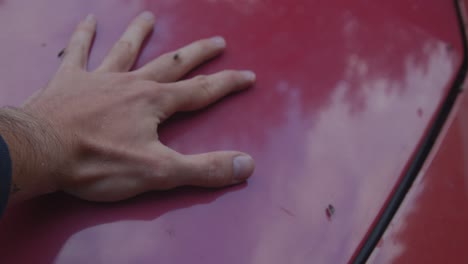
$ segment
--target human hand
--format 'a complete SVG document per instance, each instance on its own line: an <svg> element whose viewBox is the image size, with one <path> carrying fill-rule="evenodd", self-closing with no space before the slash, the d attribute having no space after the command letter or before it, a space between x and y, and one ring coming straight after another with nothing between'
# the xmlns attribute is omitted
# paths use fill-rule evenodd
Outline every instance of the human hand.
<svg viewBox="0 0 468 264"><path fill-rule="evenodd" d="M128 198L146 191L168 189L184 185L220 187L244 182L254 171L254 163L251 157L244 153L233 151L223 151L192 155L183 155L165 146L158 140L157 129L161 123L176 112L196 110L205 107L232 92L243 90L254 83L255 75L249 71L223 71L215 74L179 81L185 74L197 66L221 53L225 47L224 39L217 37L198 41L171 53L165 54L134 71L129 71L137 57L140 48L145 38L152 30L155 18L151 13L145 12L134 19L99 67L93 72L86 71L88 54L96 28L96 19L90 15L77 26L65 51L62 63L55 76L45 88L33 96L18 110L7 110L25 123L22 133L35 140L25 148L34 149L28 153L12 153L14 166L21 174L14 174L13 181L19 190L17 195L22 199L58 190L63 190L83 199L97 201L115 201Z"/></svg>

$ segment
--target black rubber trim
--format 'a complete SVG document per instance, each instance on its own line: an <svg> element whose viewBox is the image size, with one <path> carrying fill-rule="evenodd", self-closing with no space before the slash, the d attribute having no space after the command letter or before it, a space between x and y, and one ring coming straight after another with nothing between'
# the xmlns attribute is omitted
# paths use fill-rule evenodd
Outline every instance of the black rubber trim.
<svg viewBox="0 0 468 264"><path fill-rule="evenodd" d="M7 144L4 140L0 134L0 217L2 216L7 206L10 192L10 188L12 177L12 162L10 156L9 150Z"/></svg>
<svg viewBox="0 0 468 264"><path fill-rule="evenodd" d="M425 137L420 148L416 154L414 160L400 182L373 229L369 234L366 240L352 261L352 263L365 263L371 254L387 228L392 219L412 185L430 152L448 117L459 93L462 89L463 84L465 79L468 67L467 52L468 50L464 25L464 19L460 3L456 0L453 1L456 9L459 22L459 27L462 35L463 49L463 59L461 67L457 74L452 86L447 96L428 133Z"/></svg>

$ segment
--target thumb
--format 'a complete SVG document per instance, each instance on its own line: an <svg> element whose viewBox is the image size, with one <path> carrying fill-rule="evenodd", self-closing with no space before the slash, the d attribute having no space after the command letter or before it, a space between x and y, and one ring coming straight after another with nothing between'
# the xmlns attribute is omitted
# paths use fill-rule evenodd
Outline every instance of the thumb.
<svg viewBox="0 0 468 264"><path fill-rule="evenodd" d="M253 172L255 167L254 160L248 155L244 153L231 151L219 151L193 155L187 155L183 156L184 162L183 170L179 172L185 176L181 177L187 182L181 184L205 187L221 187L240 183L246 180Z"/></svg>

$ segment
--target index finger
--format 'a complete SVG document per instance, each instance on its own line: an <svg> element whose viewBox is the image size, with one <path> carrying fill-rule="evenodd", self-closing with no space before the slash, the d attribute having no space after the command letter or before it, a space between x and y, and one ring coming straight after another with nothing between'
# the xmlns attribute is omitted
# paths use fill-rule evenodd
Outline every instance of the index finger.
<svg viewBox="0 0 468 264"><path fill-rule="evenodd" d="M255 74L251 71L241 71L228 70L206 76L198 76L191 79L170 84L167 90L168 99L162 110L166 116L169 116L176 112L185 111L193 111L205 107L232 92L239 91L248 87L254 83L256 78Z"/></svg>

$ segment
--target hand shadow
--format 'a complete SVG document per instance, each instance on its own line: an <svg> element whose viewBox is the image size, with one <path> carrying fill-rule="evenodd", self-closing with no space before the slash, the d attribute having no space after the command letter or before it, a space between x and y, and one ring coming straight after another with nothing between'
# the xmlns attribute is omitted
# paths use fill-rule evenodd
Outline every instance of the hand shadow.
<svg viewBox="0 0 468 264"><path fill-rule="evenodd" d="M223 194L245 188L247 183L219 190L190 187L183 187L168 191L146 193L126 201L111 203L99 203L83 201L63 193L58 193L47 195L21 203L7 210L0 223L0 263L52 263L68 239L75 234L87 228L102 224L125 220L153 220L171 211L201 204L211 203Z"/></svg>

